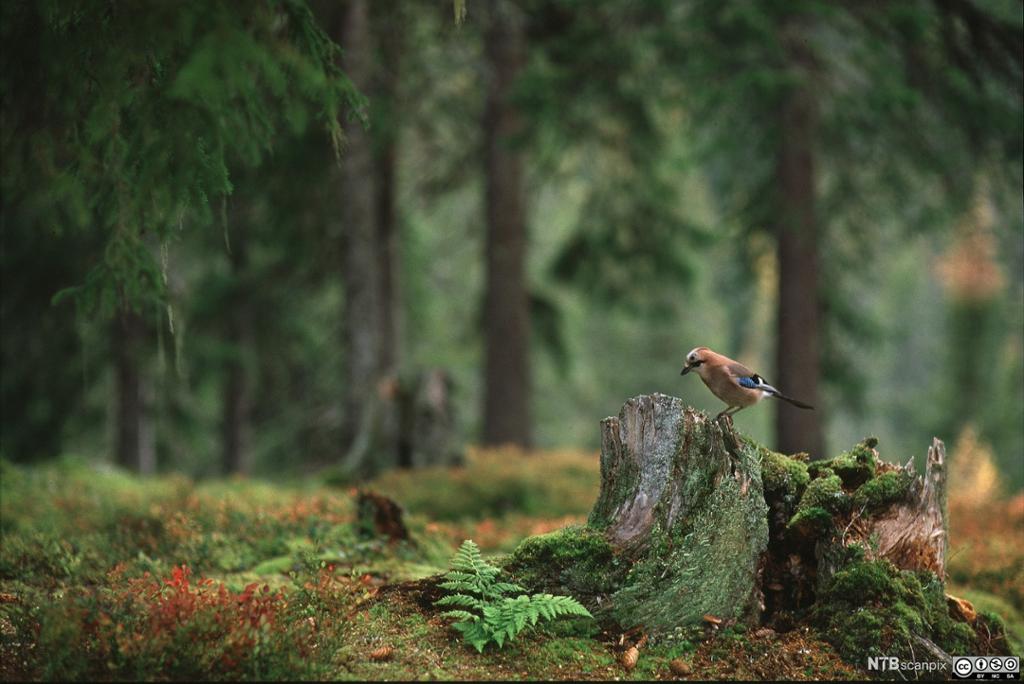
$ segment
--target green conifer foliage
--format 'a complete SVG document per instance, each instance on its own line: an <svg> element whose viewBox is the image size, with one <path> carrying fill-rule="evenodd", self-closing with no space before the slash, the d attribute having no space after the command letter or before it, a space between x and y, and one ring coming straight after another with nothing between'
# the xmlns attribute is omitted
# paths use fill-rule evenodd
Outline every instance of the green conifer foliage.
<svg viewBox="0 0 1024 684"><path fill-rule="evenodd" d="M73 0L69 2L9 2L0 11L0 37L5 47L0 65L2 184L4 222L30 223L35 230L100 232L106 245L84 282L62 284L91 310L111 311L118 306L133 307L162 296L165 284L158 247L185 229L222 220L223 198L232 192L230 168L259 163L282 133L303 130L312 120L326 126L337 150L342 143L338 116L343 108L359 109L360 97L337 67L338 47L327 38L302 0L271 0L247 3L191 1L114 3L107 0Z"/></svg>

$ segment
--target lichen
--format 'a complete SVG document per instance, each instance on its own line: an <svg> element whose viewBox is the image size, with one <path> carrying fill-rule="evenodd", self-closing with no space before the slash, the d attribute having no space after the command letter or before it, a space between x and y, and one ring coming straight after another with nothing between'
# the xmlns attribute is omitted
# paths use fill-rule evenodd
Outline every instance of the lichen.
<svg viewBox="0 0 1024 684"><path fill-rule="evenodd" d="M704 615L710 613L722 618L751 619L758 614L753 588L756 582L758 560L767 548L767 512L758 465L757 451L738 440L728 456L738 476L725 476L715 483L702 481L715 473L710 469L691 469L677 474L682 500L692 502L687 512L672 519L661 509L657 515L659 522L652 530L648 549L631 568L620 590L612 595L612 614L621 625L643 624L651 633L669 633L678 626L700 624ZM719 445L699 447L696 439L685 443L689 449L700 448L723 449ZM707 435L701 436L711 441L717 437L709 426ZM682 462L694 462L694 451L687 460L681 452Z"/></svg>
<svg viewBox="0 0 1024 684"><path fill-rule="evenodd" d="M815 477L826 469L839 476L845 489L854 490L873 478L877 467L877 453L874 448L877 444L877 439L870 437L855 445L852 449L829 460L813 463L809 468L810 476Z"/></svg>
<svg viewBox="0 0 1024 684"><path fill-rule="evenodd" d="M855 508L863 508L869 511L878 510L905 498L913 481L913 477L903 469L885 473L864 483L853 494L852 501Z"/></svg>

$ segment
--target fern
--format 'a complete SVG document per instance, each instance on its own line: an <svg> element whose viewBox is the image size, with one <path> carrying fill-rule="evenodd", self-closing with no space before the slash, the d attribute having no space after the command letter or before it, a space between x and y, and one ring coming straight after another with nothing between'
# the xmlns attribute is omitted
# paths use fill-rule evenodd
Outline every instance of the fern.
<svg viewBox="0 0 1024 684"><path fill-rule="evenodd" d="M566 615L592 617L588 610L572 597L547 594L526 594L524 588L514 583L499 581L500 569L487 563L482 557L476 544L471 540L465 540L451 561L451 569L439 586L451 593L436 601L435 605L449 607L442 615L457 620L451 626L480 653L490 641L501 647L528 627L535 626L541 618L547 620Z"/></svg>

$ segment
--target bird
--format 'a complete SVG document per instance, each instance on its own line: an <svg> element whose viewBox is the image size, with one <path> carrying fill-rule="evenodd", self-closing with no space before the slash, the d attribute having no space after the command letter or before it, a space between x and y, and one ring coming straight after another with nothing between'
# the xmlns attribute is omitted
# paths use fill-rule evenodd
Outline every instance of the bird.
<svg viewBox="0 0 1024 684"><path fill-rule="evenodd" d="M720 399L727 404L727 408L715 416L715 421L725 415L732 415L742 409L755 404L765 397L772 397L781 399L801 409L813 410L813 406L784 395L777 389L769 384L759 375L740 363L723 355L717 353L706 347L697 347L688 353L681 375L685 376L691 371L696 372L707 387Z"/></svg>

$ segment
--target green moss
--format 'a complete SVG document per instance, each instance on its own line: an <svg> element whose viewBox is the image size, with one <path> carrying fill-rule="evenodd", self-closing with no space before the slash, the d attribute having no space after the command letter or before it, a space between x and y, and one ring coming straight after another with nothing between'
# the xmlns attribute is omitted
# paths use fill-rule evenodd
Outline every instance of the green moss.
<svg viewBox="0 0 1024 684"><path fill-rule="evenodd" d="M763 485L766 495L775 498L790 498L794 504L798 502L804 490L810 481L807 464L779 453L761 447L760 453Z"/></svg>
<svg viewBox="0 0 1024 684"><path fill-rule="evenodd" d="M840 513L849 509L849 498L843 490L841 479L829 470L824 470L819 477L809 483L801 499L798 511L802 509L816 507L822 508L832 513Z"/></svg>
<svg viewBox="0 0 1024 684"><path fill-rule="evenodd" d="M515 580L532 591L545 591L557 594L568 594L586 603L591 603L593 598L613 591L625 574L627 564L617 556L612 547L601 533L586 527L572 526L551 533L527 538L514 551L506 567Z"/></svg>
<svg viewBox="0 0 1024 684"><path fill-rule="evenodd" d="M1016 637L1009 629L1001 616L991 611L984 610L979 612L975 625L978 633L990 635L990 639L999 649L999 654L1020 656L1024 655L1024 648L1019 637L1019 632Z"/></svg>
<svg viewBox="0 0 1024 684"><path fill-rule="evenodd" d="M827 469L839 476L845 488L851 490L859 487L874 477L877 464L877 456L874 448L877 444L877 439L870 437L856 445L849 451L843 453L829 460L811 464L809 471L812 477Z"/></svg>
<svg viewBox="0 0 1024 684"><path fill-rule="evenodd" d="M839 571L827 582L812 611L812 618L826 637L849 663L863 664L869 655L886 655L912 659L913 635L927 638L952 655L986 653L983 640L971 625L954 620L948 612L942 583L933 573L922 571L901 571L886 560L853 562Z"/></svg>
<svg viewBox="0 0 1024 684"><path fill-rule="evenodd" d="M1010 650L1019 655L1024 655L1024 616L1008 601L994 594L971 587L954 586L950 588L950 593L966 599L972 603L977 610L979 615L988 618L993 624L1002 625L1010 645Z"/></svg>
<svg viewBox="0 0 1024 684"><path fill-rule="evenodd" d="M790 520L787 526L787 530L801 537L811 538L820 536L832 526L832 515L825 509L818 507L800 509Z"/></svg>
<svg viewBox="0 0 1024 684"><path fill-rule="evenodd" d="M818 470L818 477L808 484L792 517L786 527L789 531L801 536L810 537L819 536L832 527L833 515L849 510L850 497L844 492L841 479L829 469Z"/></svg>
<svg viewBox="0 0 1024 684"><path fill-rule="evenodd" d="M858 597L865 602L895 601L901 597L900 585L894 581L889 567L883 563L869 562L854 563L835 574L828 591L836 595L843 596Z"/></svg>
<svg viewBox="0 0 1024 684"><path fill-rule="evenodd" d="M622 625L642 624L653 633L669 634L676 626L700 624L704 615L710 613L724 619L749 617L752 596L748 595L757 568L738 563L737 559L758 558L767 546L767 512L758 477L752 481L746 499L740 492L740 486L734 478L726 478L712 493L704 505L667 532L657 527L652 532L651 550L631 568L622 588L612 596L614 617ZM757 471L745 462L740 465L746 472ZM747 458L751 455L742 450L739 458Z"/></svg>
<svg viewBox="0 0 1024 684"><path fill-rule="evenodd" d="M570 637L563 637L542 642L536 650L535 657L539 664L547 668L557 668L563 666L578 667L586 672L613 665L615 660L599 643L589 639Z"/></svg>
<svg viewBox="0 0 1024 684"><path fill-rule="evenodd" d="M852 497L853 505L857 508L864 508L870 511L879 509L901 500L906 496L913 481L913 477L908 473L902 470L885 473L865 483L858 488Z"/></svg>

